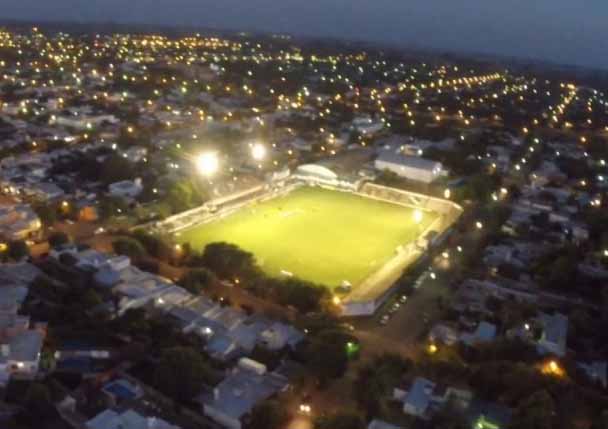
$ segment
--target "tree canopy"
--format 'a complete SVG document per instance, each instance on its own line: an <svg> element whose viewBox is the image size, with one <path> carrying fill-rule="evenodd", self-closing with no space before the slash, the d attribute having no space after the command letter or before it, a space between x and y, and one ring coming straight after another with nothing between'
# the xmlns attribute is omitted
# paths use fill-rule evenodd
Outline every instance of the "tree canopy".
<svg viewBox="0 0 608 429"><path fill-rule="evenodd" d="M189 347L174 347L164 351L158 364L154 376L155 382L159 389L177 401L185 402L189 401L201 391L203 384L211 379L211 371L207 363L197 351Z"/></svg>
<svg viewBox="0 0 608 429"><path fill-rule="evenodd" d="M120 255L124 255L129 257L133 259L137 259L142 257L146 255L146 251L142 245L138 240L128 237L120 237L112 242L114 252Z"/></svg>
<svg viewBox="0 0 608 429"><path fill-rule="evenodd" d="M315 420L314 425L314 429L364 429L365 425L362 418L358 414L342 413L333 415L320 417Z"/></svg>
<svg viewBox="0 0 608 429"><path fill-rule="evenodd" d="M288 417L286 410L278 401L268 400L256 405L252 410L249 422L246 426L249 429L281 429L287 421Z"/></svg>
<svg viewBox="0 0 608 429"><path fill-rule="evenodd" d="M188 271L180 280L178 284L190 292L194 294L198 294L202 291L206 289L211 285L217 281L215 274L209 270L205 268L198 268Z"/></svg>

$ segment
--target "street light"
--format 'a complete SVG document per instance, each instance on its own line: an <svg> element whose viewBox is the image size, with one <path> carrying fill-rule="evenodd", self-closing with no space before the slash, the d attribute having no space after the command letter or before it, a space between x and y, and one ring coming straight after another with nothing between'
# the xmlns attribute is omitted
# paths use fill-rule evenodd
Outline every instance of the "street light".
<svg viewBox="0 0 608 429"><path fill-rule="evenodd" d="M260 143L257 143L253 145L251 150L253 159L257 161L260 161L266 157L267 151L266 147Z"/></svg>
<svg viewBox="0 0 608 429"><path fill-rule="evenodd" d="M195 162L197 169L199 173L205 176L211 176L216 173L219 167L219 160L216 152L206 152L201 154L197 157Z"/></svg>
<svg viewBox="0 0 608 429"><path fill-rule="evenodd" d="M418 210L415 210L413 215L415 223L419 224L420 223L421 223L423 219L423 215L422 211Z"/></svg>
<svg viewBox="0 0 608 429"><path fill-rule="evenodd" d="M303 403L299 405L299 408L300 412L304 414L310 414L311 412L311 407L309 404Z"/></svg>

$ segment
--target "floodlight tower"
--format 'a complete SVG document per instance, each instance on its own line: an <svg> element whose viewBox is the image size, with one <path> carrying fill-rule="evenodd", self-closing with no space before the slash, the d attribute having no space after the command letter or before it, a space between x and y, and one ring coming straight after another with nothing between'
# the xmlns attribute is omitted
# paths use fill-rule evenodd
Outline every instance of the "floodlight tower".
<svg viewBox="0 0 608 429"><path fill-rule="evenodd" d="M218 171L219 167L219 160L218 156L216 152L204 152L197 156L195 163L197 169L200 174L206 177L210 177L214 175Z"/></svg>
<svg viewBox="0 0 608 429"><path fill-rule="evenodd" d="M254 143L251 149L251 152L253 159L257 161L261 161L265 158L267 154L267 150L265 146L263 144L259 143Z"/></svg>

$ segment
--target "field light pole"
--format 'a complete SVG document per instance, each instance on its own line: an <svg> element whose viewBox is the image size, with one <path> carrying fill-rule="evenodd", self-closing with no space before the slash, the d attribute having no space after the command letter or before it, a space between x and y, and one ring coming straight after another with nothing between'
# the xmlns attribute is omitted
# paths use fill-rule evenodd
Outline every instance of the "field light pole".
<svg viewBox="0 0 608 429"><path fill-rule="evenodd" d="M200 174L207 177L211 177L213 175L218 171L219 167L219 161L218 156L216 152L205 152L197 156L195 163L197 169Z"/></svg>
<svg viewBox="0 0 608 429"><path fill-rule="evenodd" d="M252 146L251 151L251 153L254 160L259 161L263 160L266 157L267 151L266 147L262 144L260 143L256 143Z"/></svg>

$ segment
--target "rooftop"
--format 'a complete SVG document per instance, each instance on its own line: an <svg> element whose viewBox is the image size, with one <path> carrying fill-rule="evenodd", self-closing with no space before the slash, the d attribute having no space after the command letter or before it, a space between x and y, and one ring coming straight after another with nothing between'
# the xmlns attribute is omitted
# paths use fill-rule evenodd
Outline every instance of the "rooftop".
<svg viewBox="0 0 608 429"><path fill-rule="evenodd" d="M198 399L207 407L211 407L235 419L239 419L251 411L255 405L267 399L285 389L288 385L288 381L283 377L273 373L268 373L260 374L250 370L242 368L236 368L234 372L227 377L209 394L204 394Z"/></svg>

